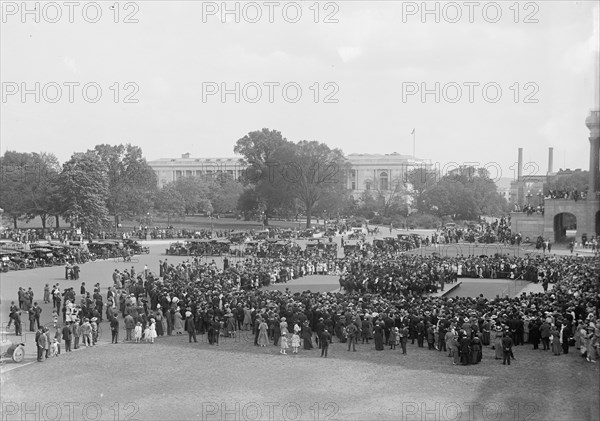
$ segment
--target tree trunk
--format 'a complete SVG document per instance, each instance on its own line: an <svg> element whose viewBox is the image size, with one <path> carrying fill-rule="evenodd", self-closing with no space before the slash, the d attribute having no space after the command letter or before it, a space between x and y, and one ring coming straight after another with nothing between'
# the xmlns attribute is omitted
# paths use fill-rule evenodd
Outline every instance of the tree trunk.
<svg viewBox="0 0 600 421"><path fill-rule="evenodd" d="M44 214L41 214L40 217L42 224L42 231L45 235L46 228L46 224L48 216L49 215Z"/></svg>
<svg viewBox="0 0 600 421"><path fill-rule="evenodd" d="M307 206L306 209L306 229L311 228L311 220L312 214L311 216L312 210L312 208Z"/></svg>
<svg viewBox="0 0 600 421"><path fill-rule="evenodd" d="M13 222L14 228L16 231L17 227L17 216L13 216Z"/></svg>
<svg viewBox="0 0 600 421"><path fill-rule="evenodd" d="M59 225L59 215L55 215L55 219L56 225L55 223L57 230L60 226Z"/></svg>

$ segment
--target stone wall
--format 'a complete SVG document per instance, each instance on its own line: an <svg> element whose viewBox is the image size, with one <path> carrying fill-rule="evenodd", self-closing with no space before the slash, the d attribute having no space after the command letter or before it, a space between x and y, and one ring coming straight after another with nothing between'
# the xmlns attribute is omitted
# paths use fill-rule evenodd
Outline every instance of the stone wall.
<svg viewBox="0 0 600 421"><path fill-rule="evenodd" d="M514 233L521 233L523 240L525 240L528 236L531 241L535 241L539 235L544 235L545 227L544 216L539 214L526 215L528 213L516 212L511 212L511 231ZM552 235L547 238L553 239Z"/></svg>

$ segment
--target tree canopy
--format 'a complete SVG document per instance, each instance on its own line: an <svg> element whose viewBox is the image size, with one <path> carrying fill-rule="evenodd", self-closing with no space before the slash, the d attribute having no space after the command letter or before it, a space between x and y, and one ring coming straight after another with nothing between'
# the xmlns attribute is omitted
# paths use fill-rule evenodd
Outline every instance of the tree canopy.
<svg viewBox="0 0 600 421"><path fill-rule="evenodd" d="M263 129L259 131L251 132L237 141L234 151L242 155L242 161L250 166L243 180L247 187L239 202L244 211L264 212L268 224L268 217L278 212L302 212L306 214L306 226L311 227L312 216L323 212L336 213L344 204L349 195L345 187L345 179L348 165L341 150L329 148L326 144L315 141L300 141L296 143L288 141L276 130Z"/></svg>
<svg viewBox="0 0 600 421"><path fill-rule="evenodd" d="M63 170L59 177L61 194L64 205L63 215L66 221L86 232L100 231L106 228L109 220L109 212L106 204L109 196L109 189L108 170L106 165L99 156L91 151L84 153L75 153L63 166Z"/></svg>

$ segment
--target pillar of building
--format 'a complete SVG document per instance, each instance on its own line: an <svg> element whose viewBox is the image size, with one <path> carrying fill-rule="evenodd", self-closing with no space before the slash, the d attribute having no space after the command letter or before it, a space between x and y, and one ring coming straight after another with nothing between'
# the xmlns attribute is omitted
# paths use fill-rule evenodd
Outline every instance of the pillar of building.
<svg viewBox="0 0 600 421"><path fill-rule="evenodd" d="M598 185L600 177L600 111L596 110L592 110L586 120L586 125L590 131L590 135L589 139L590 143L590 162L589 175L588 196L588 200L598 200L597 194L600 190L600 186Z"/></svg>

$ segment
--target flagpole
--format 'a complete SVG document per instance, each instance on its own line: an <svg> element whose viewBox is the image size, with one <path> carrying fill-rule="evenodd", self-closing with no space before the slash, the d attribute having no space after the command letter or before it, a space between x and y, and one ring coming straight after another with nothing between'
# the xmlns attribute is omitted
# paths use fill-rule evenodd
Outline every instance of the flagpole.
<svg viewBox="0 0 600 421"><path fill-rule="evenodd" d="M413 129L413 158L417 157L415 155L415 143L416 129Z"/></svg>

